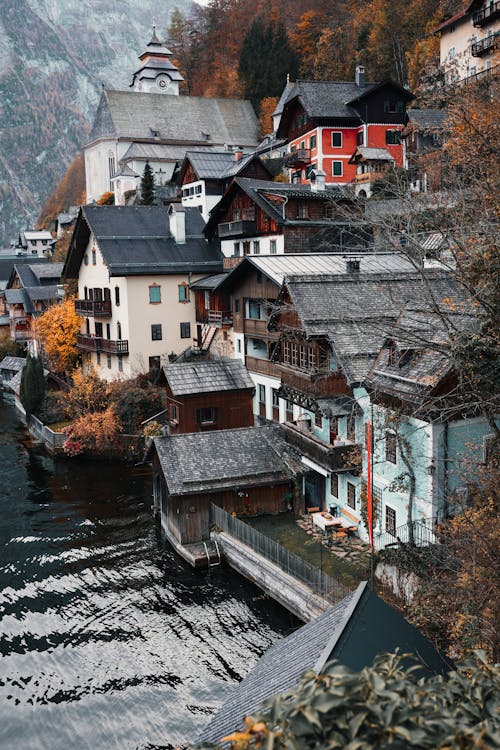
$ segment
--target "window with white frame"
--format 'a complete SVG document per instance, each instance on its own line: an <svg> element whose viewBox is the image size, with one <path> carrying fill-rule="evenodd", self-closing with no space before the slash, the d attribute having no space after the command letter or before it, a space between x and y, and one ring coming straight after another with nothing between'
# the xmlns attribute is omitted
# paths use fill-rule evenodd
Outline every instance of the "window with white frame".
<svg viewBox="0 0 500 750"><path fill-rule="evenodd" d="M332 142L332 147L334 148L338 148L342 147L342 132L340 131L334 131L331 138Z"/></svg>
<svg viewBox="0 0 500 750"><path fill-rule="evenodd" d="M343 172L343 165L341 161L333 161L332 164L332 175L335 176L342 176Z"/></svg>
<svg viewBox="0 0 500 750"><path fill-rule="evenodd" d="M271 239L270 242L270 254L276 254L277 252L277 243L275 239Z"/></svg>

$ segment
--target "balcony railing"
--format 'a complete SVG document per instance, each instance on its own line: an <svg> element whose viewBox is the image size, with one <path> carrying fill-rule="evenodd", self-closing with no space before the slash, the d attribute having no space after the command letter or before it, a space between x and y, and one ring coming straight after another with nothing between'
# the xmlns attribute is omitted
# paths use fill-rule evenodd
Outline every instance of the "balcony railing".
<svg viewBox="0 0 500 750"><path fill-rule="evenodd" d="M99 300L101 301L84 299L75 301L75 312L79 315L97 317L111 317L112 313L111 308L111 300Z"/></svg>
<svg viewBox="0 0 500 750"><path fill-rule="evenodd" d="M218 229L218 234L220 238L224 238L242 236L252 236L257 234L257 226L255 220L238 220L219 224Z"/></svg>
<svg viewBox="0 0 500 750"><path fill-rule="evenodd" d="M300 165L309 164L311 157L311 150L306 148L302 149L296 149L295 151L291 151L286 157L285 162L286 165L291 167Z"/></svg>
<svg viewBox="0 0 500 750"><path fill-rule="evenodd" d="M282 426L285 432L285 439L306 457L328 470L339 472L343 471L356 472L361 469L361 446L351 443L347 443L343 445L332 445L321 440L311 433L299 428L295 423L285 422Z"/></svg>
<svg viewBox="0 0 500 750"><path fill-rule="evenodd" d="M245 356L245 366L249 371L278 378L281 376L275 362L265 359L249 356Z"/></svg>
<svg viewBox="0 0 500 750"><path fill-rule="evenodd" d="M207 310L207 323L212 326L221 327L224 325L232 325L232 315L231 311Z"/></svg>
<svg viewBox="0 0 500 750"><path fill-rule="evenodd" d="M276 363L281 376L282 389L285 391L287 388L315 398L346 394L349 392L344 377L335 372L332 373L331 369L300 370L283 363Z"/></svg>
<svg viewBox="0 0 500 750"><path fill-rule="evenodd" d="M496 47L497 41L498 33L496 33L486 37L479 41L472 44L471 47L471 54L475 57L479 57L487 53L492 50Z"/></svg>
<svg viewBox="0 0 500 750"><path fill-rule="evenodd" d="M473 25L476 27L481 27L495 20L500 17L500 0L498 1L489 3L487 7L478 12L473 14Z"/></svg>
<svg viewBox="0 0 500 750"><path fill-rule="evenodd" d="M129 347L128 340L112 340L85 334L78 334L76 344L78 348L88 351L101 352L112 354L129 354Z"/></svg>
<svg viewBox="0 0 500 750"><path fill-rule="evenodd" d="M30 329L26 329L22 328L24 329L16 329L14 332L14 341L19 342L24 342L30 340L31 340L32 336Z"/></svg>

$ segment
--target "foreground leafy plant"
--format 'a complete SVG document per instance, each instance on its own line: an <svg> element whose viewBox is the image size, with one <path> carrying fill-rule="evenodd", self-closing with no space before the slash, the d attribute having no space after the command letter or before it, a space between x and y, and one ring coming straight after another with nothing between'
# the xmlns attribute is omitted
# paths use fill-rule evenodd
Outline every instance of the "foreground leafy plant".
<svg viewBox="0 0 500 750"><path fill-rule="evenodd" d="M490 749L496 748L500 724L500 669L487 663L484 653L477 651L474 658L444 676L423 677L419 666L407 666L408 658L396 653L378 657L373 666L356 673L334 662L329 663L320 675L310 671L304 674L298 687L264 703L260 712L245 718L245 729L222 738L220 742L229 742L234 750L246 750L253 747L268 750L324 750L338 748L345 750L371 750L375 748L447 750Z"/></svg>

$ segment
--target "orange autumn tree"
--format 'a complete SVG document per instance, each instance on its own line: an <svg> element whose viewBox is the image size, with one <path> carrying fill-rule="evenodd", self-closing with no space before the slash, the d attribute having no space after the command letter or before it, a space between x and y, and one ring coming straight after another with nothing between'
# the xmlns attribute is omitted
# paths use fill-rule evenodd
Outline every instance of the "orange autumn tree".
<svg viewBox="0 0 500 750"><path fill-rule="evenodd" d="M122 430L121 423L112 406L101 412L94 412L83 414L69 426L64 429L67 438L64 444L64 451L71 456L77 455L87 450L96 450L101 451L115 447L117 437Z"/></svg>
<svg viewBox="0 0 500 750"><path fill-rule="evenodd" d="M36 331L50 366L55 372L71 372L75 366L78 356L78 351L76 347L76 340L80 327L80 320L75 311L73 297L68 297L59 304L53 305L37 320Z"/></svg>
<svg viewBox="0 0 500 750"><path fill-rule="evenodd" d="M100 379L93 369L83 374L82 369L76 369L72 377L72 386L67 396L68 412L75 420L64 431L67 436L64 446L64 451L71 456L78 455L88 450L104 450L114 447L118 436L122 429L122 423L113 405L109 405L111 389L109 384L104 380Z"/></svg>

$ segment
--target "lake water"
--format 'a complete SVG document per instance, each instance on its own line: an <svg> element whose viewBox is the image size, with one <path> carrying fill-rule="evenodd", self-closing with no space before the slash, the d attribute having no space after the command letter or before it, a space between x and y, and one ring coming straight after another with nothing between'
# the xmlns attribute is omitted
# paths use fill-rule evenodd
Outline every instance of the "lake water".
<svg viewBox="0 0 500 750"><path fill-rule="evenodd" d="M0 750L119 750L167 748L192 741L229 689L246 674L265 650L300 623L228 567L196 572L181 560L164 541L151 512L151 478L136 475L125 465L69 459L54 460L30 445L20 416L11 403L0 397Z"/></svg>

